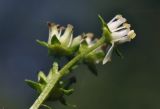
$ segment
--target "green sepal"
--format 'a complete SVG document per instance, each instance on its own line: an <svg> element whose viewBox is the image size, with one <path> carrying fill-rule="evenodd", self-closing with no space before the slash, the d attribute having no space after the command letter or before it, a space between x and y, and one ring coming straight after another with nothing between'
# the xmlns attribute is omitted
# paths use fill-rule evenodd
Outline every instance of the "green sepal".
<svg viewBox="0 0 160 109"><path fill-rule="evenodd" d="M51 40L51 45L56 44L60 45L61 44L57 37L55 36L57 35L54 35Z"/></svg>
<svg viewBox="0 0 160 109"><path fill-rule="evenodd" d="M98 75L98 72L96 66L95 67L96 61L97 61L101 62L103 59L105 55L105 54L102 50L98 52L94 51L90 53L90 54L85 57L84 62L87 66L90 71L96 76Z"/></svg>
<svg viewBox="0 0 160 109"><path fill-rule="evenodd" d="M67 90L63 88L60 88L60 92L61 90L63 94L67 95L71 95L74 91L74 89L67 89Z"/></svg>
<svg viewBox="0 0 160 109"><path fill-rule="evenodd" d="M48 47L48 43L47 43L44 41L36 40L37 43L42 46L47 47Z"/></svg>
<svg viewBox="0 0 160 109"><path fill-rule="evenodd" d="M81 43L79 50L79 52L83 52L84 51L88 48L88 44L87 44L86 40L83 40Z"/></svg>
<svg viewBox="0 0 160 109"><path fill-rule="evenodd" d="M47 78L48 81L51 79L55 72L56 74L58 71L58 64L59 63L55 62L54 61L53 66L48 75Z"/></svg>
<svg viewBox="0 0 160 109"><path fill-rule="evenodd" d="M72 54L71 48L70 50L68 47L61 46L63 45L56 44L54 45L48 45L48 52L50 56L55 55L64 56L68 56Z"/></svg>
<svg viewBox="0 0 160 109"><path fill-rule="evenodd" d="M42 87L43 87L40 83L29 80L25 80L25 81L30 87L34 89L40 93L43 89Z"/></svg>
<svg viewBox="0 0 160 109"><path fill-rule="evenodd" d="M43 73L45 72L40 71L38 74L38 82L45 85L46 83L47 85L47 78L45 74Z"/></svg>
<svg viewBox="0 0 160 109"><path fill-rule="evenodd" d="M78 51L80 47L80 45L78 45L76 46L70 47L69 49L74 53Z"/></svg>
<svg viewBox="0 0 160 109"><path fill-rule="evenodd" d="M108 31L109 29L106 23L100 14L99 16L98 14L98 17L102 25L102 30L104 27L108 28Z"/></svg>
<svg viewBox="0 0 160 109"><path fill-rule="evenodd" d="M111 43L111 39L112 41L110 34L111 36L111 32L103 18L99 15L98 16L101 22L102 26L102 32L103 30L102 37L103 35L106 39L107 43Z"/></svg>
<svg viewBox="0 0 160 109"><path fill-rule="evenodd" d="M91 63L96 64L97 59L98 61L102 61L105 56L105 55L104 51L100 50L101 51L96 52L98 51L94 51L90 53L86 56L84 60L87 62Z"/></svg>

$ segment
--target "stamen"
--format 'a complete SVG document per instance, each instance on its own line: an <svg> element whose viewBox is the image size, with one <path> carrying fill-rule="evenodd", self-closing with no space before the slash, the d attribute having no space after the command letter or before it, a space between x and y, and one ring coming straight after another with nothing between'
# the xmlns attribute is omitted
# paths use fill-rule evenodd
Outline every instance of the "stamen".
<svg viewBox="0 0 160 109"><path fill-rule="evenodd" d="M122 18L122 15L116 15L113 19L108 22L108 26L109 25L114 22L114 21L119 19Z"/></svg>
<svg viewBox="0 0 160 109"><path fill-rule="evenodd" d="M121 14L119 14L114 17L117 19L123 18Z"/></svg>
<svg viewBox="0 0 160 109"><path fill-rule="evenodd" d="M89 46L92 44L92 40L94 36L93 33L88 33L86 34L87 38L86 36L86 41Z"/></svg>
<svg viewBox="0 0 160 109"><path fill-rule="evenodd" d="M121 18L111 23L107 24L111 32L113 32L113 30L118 28L119 27L125 22L126 22L126 19L125 18Z"/></svg>
<svg viewBox="0 0 160 109"><path fill-rule="evenodd" d="M124 23L123 26L120 27L116 29L112 30L112 32L121 31L119 30L126 29L130 29L130 24Z"/></svg>
<svg viewBox="0 0 160 109"><path fill-rule="evenodd" d="M110 35L112 35L112 39L115 40L123 37L127 35L130 30L131 29L126 29L116 32L114 32Z"/></svg>
<svg viewBox="0 0 160 109"><path fill-rule="evenodd" d="M130 39L134 39L136 35L137 34L133 31L135 30L131 30L128 34L128 36Z"/></svg>

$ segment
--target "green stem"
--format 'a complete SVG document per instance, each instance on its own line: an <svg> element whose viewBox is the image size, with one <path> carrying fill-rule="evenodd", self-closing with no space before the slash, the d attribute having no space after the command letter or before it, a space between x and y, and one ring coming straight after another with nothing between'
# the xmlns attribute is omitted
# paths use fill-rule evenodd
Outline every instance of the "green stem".
<svg viewBox="0 0 160 109"><path fill-rule="evenodd" d="M52 90L57 82L65 75L70 73L71 72L67 72L73 65L83 58L84 58L85 55L90 53L90 52L94 50L105 43L106 42L106 38L103 36L96 42L98 43L93 44L95 45L87 49L83 52L79 54L75 57L62 68L59 72L60 73L55 73L50 80L42 92L31 107L29 108L32 109L38 109L41 105L46 100L49 95L49 94Z"/></svg>

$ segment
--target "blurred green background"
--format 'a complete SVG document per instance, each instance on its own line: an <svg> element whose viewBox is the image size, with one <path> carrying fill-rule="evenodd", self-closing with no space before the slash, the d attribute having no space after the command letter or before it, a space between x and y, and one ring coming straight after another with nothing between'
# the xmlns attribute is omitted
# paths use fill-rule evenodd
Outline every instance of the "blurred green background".
<svg viewBox="0 0 160 109"><path fill-rule="evenodd" d="M137 34L136 39L130 43L122 44L120 48L126 58L121 59L114 54L112 58L112 62L105 65L97 65L99 74L97 78L89 72L86 66L82 65L74 71L78 82L74 86L76 90L74 94L66 98L69 103L78 105L77 109L160 109L160 31L159 27L160 23L160 4L158 0L76 0L9 0L0 0L0 75L0 109L24 109L28 109L37 97L35 91L33 90L25 84L24 79L29 78L27 79L37 80L37 72L40 70L47 72L51 66L52 61L47 55L47 50L44 48L37 45L35 41L37 39L44 40L46 41L48 37L48 28L46 24L47 21L52 21L64 25L70 24L74 25L74 36L75 36L84 32L93 32L99 37L101 33L100 24L96 15L100 14L108 21L117 14L121 14L128 19L128 21ZM66 107L57 102L53 103L54 109L71 109L70 107Z"/></svg>

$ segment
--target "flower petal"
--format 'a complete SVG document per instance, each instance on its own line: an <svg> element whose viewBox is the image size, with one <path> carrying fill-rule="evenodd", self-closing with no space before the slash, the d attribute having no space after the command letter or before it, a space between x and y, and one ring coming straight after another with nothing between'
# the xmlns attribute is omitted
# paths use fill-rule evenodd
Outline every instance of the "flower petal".
<svg viewBox="0 0 160 109"><path fill-rule="evenodd" d="M65 46L69 46L71 43L73 35L72 36L73 30L72 31L73 27L73 26L69 24L68 24L66 29L64 33L61 37L60 40L61 44Z"/></svg>
<svg viewBox="0 0 160 109"><path fill-rule="evenodd" d="M57 25L54 23L48 23L49 31L49 32L48 44L51 44L51 40L53 36L54 36L58 37L59 33L58 35L58 25Z"/></svg>
<svg viewBox="0 0 160 109"><path fill-rule="evenodd" d="M79 46L82 40L82 36L80 35L74 38L73 39L71 46L72 47L74 47Z"/></svg>
<svg viewBox="0 0 160 109"><path fill-rule="evenodd" d="M106 55L103 60L103 64L105 64L109 61L111 61L111 58L114 46L114 42L113 42Z"/></svg>
<svg viewBox="0 0 160 109"><path fill-rule="evenodd" d="M128 35L125 36L116 40L113 41L117 43L120 44L131 41L131 39L134 39L136 35L134 31L135 30L130 30L132 31L129 31Z"/></svg>
<svg viewBox="0 0 160 109"><path fill-rule="evenodd" d="M107 24L111 32L114 32L112 31L121 25L125 22L126 22L126 19L121 16L122 15L118 15L115 17Z"/></svg>
<svg viewBox="0 0 160 109"><path fill-rule="evenodd" d="M114 32L119 31L123 29L130 29L131 25L127 23L124 23L123 26L120 27L113 30L111 31Z"/></svg>
<svg viewBox="0 0 160 109"><path fill-rule="evenodd" d="M87 33L86 35L86 39L85 39L88 45L88 47L91 47L93 44L92 40L94 36L93 33Z"/></svg>
<svg viewBox="0 0 160 109"><path fill-rule="evenodd" d="M119 39L127 35L128 35L128 34L130 30L131 29L125 29L123 30L119 30L121 31L111 33L112 39L113 40Z"/></svg>

